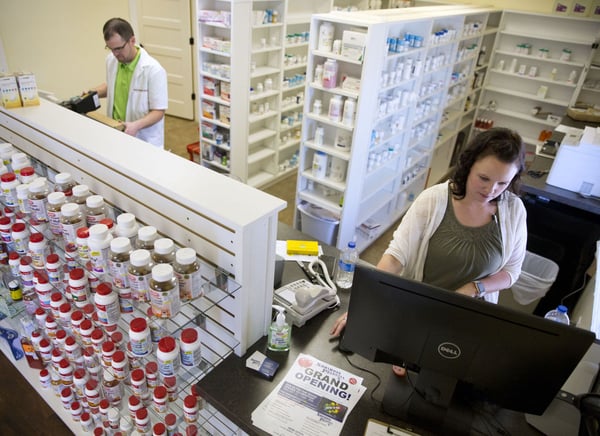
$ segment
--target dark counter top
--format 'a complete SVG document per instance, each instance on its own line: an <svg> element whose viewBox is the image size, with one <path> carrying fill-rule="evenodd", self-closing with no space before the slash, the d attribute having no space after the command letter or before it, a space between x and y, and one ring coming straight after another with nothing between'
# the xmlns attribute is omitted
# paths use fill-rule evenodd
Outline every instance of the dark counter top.
<svg viewBox="0 0 600 436"><path fill-rule="evenodd" d="M579 194L574 192L551 185L546 183L547 177L547 173L537 179L525 173L522 179L521 193L525 194L529 194L537 196L596 214L600 216L600 200L592 198L586 199ZM529 171L549 171L554 161L555 160L541 156L536 156L529 167Z"/></svg>

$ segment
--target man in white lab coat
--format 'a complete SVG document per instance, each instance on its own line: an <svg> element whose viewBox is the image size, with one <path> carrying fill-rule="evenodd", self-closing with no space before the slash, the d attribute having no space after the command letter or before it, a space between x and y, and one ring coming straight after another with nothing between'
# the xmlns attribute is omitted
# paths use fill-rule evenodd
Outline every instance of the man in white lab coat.
<svg viewBox="0 0 600 436"><path fill-rule="evenodd" d="M124 122L124 130L127 134L135 136L160 148L164 148L164 115L168 105L167 81L166 70L140 46L136 44L136 39L131 25L126 21L120 18L112 18L105 23L103 30L106 47L110 52L106 59L107 81L95 88L99 97L107 97L107 115L111 118Z"/></svg>

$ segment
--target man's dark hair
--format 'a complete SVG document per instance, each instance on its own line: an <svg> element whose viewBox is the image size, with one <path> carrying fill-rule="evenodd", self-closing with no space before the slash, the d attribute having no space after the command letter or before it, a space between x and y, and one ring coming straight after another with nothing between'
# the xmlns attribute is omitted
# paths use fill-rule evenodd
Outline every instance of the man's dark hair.
<svg viewBox="0 0 600 436"><path fill-rule="evenodd" d="M460 155L453 174L450 179L452 193L456 198L461 199L465 197L467 179L472 167L475 162L490 155L505 163L514 163L517 167L517 172L511 181L508 190L518 194L520 183L520 177L525 167L525 152L521 136L516 132L507 128L498 127L491 128L476 135Z"/></svg>
<svg viewBox="0 0 600 436"><path fill-rule="evenodd" d="M121 18L111 18L104 24L103 29L104 40L107 41L115 34L118 34L123 40L127 42L134 36L134 32L132 27L129 22Z"/></svg>

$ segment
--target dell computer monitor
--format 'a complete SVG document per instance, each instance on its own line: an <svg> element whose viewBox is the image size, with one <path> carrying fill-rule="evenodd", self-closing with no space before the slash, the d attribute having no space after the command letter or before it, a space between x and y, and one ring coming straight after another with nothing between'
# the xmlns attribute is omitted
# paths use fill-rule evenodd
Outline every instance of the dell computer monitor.
<svg viewBox="0 0 600 436"><path fill-rule="evenodd" d="M409 369L407 377L390 376L383 399L384 410L403 419L438 429L447 428L467 432L473 420L473 404L492 404L504 408L532 414L542 415L595 339L591 332L530 315L361 265L357 265L350 298L347 322L339 347L356 353L372 361L403 365Z"/></svg>

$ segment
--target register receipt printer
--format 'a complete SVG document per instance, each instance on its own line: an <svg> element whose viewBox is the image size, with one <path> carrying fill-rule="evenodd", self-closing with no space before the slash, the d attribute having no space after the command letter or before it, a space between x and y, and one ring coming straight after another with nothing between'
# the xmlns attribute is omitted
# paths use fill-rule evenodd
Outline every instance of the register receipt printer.
<svg viewBox="0 0 600 436"><path fill-rule="evenodd" d="M585 197L600 197L600 146L600 128L586 126L579 142L573 144L563 141L558 149L557 153L547 179L548 184L572 191L580 194Z"/></svg>
<svg viewBox="0 0 600 436"><path fill-rule="evenodd" d="M90 91L80 96L76 96L64 101L59 104L65 107L78 113L83 114L94 111L100 108L100 101L98 95L96 91Z"/></svg>

